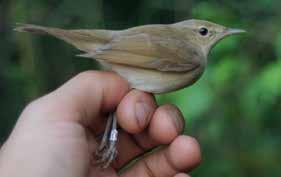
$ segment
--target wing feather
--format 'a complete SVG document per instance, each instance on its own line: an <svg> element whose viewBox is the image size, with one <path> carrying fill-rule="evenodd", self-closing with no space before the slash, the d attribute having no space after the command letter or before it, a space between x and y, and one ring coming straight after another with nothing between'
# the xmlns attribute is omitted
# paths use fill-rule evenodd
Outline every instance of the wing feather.
<svg viewBox="0 0 281 177"><path fill-rule="evenodd" d="M128 65L150 69L156 69L160 71L183 72L189 71L199 66L201 61L199 58L203 56L198 52L193 47L182 40L178 39L171 38L158 36L152 36L148 34L143 33L130 36L124 36L118 37L106 45L101 47L95 52L91 55L87 55L100 60L104 60L109 62L121 64Z"/></svg>

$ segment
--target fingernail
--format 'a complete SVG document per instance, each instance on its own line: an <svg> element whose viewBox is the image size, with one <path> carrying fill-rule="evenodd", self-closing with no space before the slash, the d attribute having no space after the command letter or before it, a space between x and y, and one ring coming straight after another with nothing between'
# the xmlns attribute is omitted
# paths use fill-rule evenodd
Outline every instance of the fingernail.
<svg viewBox="0 0 281 177"><path fill-rule="evenodd" d="M152 108L146 103L142 101L140 101L136 103L135 108L135 113L137 120L137 122L141 128L145 127L151 114L152 110Z"/></svg>
<svg viewBox="0 0 281 177"><path fill-rule="evenodd" d="M180 134L183 130L184 124L182 117L182 116L179 111L171 108L167 109L168 114L171 116L176 129L177 129Z"/></svg>

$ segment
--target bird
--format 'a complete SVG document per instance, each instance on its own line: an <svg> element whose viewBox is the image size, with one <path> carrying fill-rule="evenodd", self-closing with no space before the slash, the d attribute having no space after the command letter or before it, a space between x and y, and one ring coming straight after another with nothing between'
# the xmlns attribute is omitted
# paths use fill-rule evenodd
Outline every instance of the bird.
<svg viewBox="0 0 281 177"><path fill-rule="evenodd" d="M91 29L64 29L27 24L17 24L16 31L23 32L28 32L38 34L48 34L64 41L74 46L83 53L77 56L95 59L100 63L103 69L115 72L128 81L131 88L155 94L171 92L194 84L202 75L206 67L209 52L218 42L228 36L245 32L246 30L230 28L204 20L192 19L170 24L154 24L132 27L127 29L121 30ZM96 153L97 161L103 168L107 168L115 158L117 154L116 145L118 137L116 114L111 112L108 118L104 134Z"/></svg>

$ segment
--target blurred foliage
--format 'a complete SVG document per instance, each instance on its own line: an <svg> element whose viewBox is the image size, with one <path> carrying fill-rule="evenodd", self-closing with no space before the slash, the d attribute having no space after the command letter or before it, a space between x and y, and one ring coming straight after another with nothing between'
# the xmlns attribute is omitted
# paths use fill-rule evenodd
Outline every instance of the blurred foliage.
<svg viewBox="0 0 281 177"><path fill-rule="evenodd" d="M241 1L221 0L177 0L173 1L167 0L122 0L85 0L81 1L53 0L0 0L0 7L0 128L0 143L7 138L21 111L28 102L53 90L70 78L82 71L97 68L95 61L77 58L73 56L79 52L68 45L53 38L33 36L25 34L16 34L12 29L16 22L32 23L67 28L95 28L122 29L138 25L157 23L171 23L186 19L195 18L209 20L227 26L242 28L248 31L246 35L232 37L224 40L215 47L209 57L208 69L200 80L193 86L173 93L157 96L159 103L172 103L180 107L186 118L187 124L185 133L196 137L202 145L203 161L202 165L193 172L191 176L206 176L210 177L227 176L264 176L277 177L281 176L280 166L281 162L281 101L281 1L277 0L245 0Z"/></svg>

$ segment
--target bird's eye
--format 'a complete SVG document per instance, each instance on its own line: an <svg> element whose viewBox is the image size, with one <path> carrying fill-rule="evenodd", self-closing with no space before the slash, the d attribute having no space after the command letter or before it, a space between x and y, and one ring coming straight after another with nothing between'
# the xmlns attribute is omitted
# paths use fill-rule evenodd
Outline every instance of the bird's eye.
<svg viewBox="0 0 281 177"><path fill-rule="evenodd" d="M199 33L203 36L206 36L208 33L208 29L204 27L203 27L199 29Z"/></svg>

